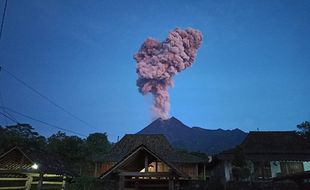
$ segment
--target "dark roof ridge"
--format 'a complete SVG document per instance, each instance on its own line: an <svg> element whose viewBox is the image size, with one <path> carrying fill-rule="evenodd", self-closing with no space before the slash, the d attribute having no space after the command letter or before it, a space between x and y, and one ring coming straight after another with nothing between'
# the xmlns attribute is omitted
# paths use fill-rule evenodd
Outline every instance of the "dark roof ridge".
<svg viewBox="0 0 310 190"><path fill-rule="evenodd" d="M249 131L249 133L296 133L296 131L292 130L290 131Z"/></svg>
<svg viewBox="0 0 310 190"><path fill-rule="evenodd" d="M150 150L170 161L177 162L205 162L200 158L190 154L182 154L175 151L167 139L165 135L161 134L126 134L121 140L117 142L108 154L105 154L100 157L96 158L97 161L103 160L108 161L119 161L123 157L133 150L142 145L146 147Z"/></svg>
<svg viewBox="0 0 310 190"><path fill-rule="evenodd" d="M158 158L166 164L178 174L178 175L183 176L190 177L188 176L179 170L170 162L162 157L162 155L158 154L151 149L147 146L143 144L142 144L138 146L126 155L113 166L108 170L99 176L101 179L108 175L110 173L121 164L123 164L121 163L130 157L130 156L141 149L143 149L154 155L154 156Z"/></svg>
<svg viewBox="0 0 310 190"><path fill-rule="evenodd" d="M160 134L141 134L137 133L135 134L125 134L124 137L127 136L136 136L140 135L141 136L166 136L163 134L158 133Z"/></svg>
<svg viewBox="0 0 310 190"><path fill-rule="evenodd" d="M15 146L13 147L7 151L0 155L0 159L1 159L7 155L11 152L16 149L16 150L20 151L23 155L25 157L30 161L33 163L35 162L27 156L27 153L26 155L24 151L21 150L23 149L19 148L21 147Z"/></svg>

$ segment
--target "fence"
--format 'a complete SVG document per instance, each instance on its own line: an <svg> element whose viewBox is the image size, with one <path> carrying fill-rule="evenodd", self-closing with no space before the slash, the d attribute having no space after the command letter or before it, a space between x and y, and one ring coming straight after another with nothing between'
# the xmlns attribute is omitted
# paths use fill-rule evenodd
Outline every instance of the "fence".
<svg viewBox="0 0 310 190"><path fill-rule="evenodd" d="M6 172L1 171L0 176L0 190L18 190L22 189L27 190L52 190L50 189L57 190L63 190L65 189L66 181L66 176L53 174L28 173Z"/></svg>

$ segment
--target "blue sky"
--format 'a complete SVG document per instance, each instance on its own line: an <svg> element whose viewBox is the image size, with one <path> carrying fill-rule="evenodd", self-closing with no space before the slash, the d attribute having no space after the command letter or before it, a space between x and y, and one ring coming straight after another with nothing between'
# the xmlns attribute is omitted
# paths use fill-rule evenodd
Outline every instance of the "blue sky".
<svg viewBox="0 0 310 190"><path fill-rule="evenodd" d="M0 74L0 89L4 106L49 123L87 135L96 131L106 132L112 142L127 133L136 133L151 122L150 107L153 99L149 96L144 97L139 93L135 84L137 77L133 55L148 36L163 41L169 32L177 27L185 28L190 27L200 30L204 37L203 43L198 52L196 60L192 67L175 76L175 86L169 90L171 101L171 114L189 126L198 126L210 129L230 129L239 128L245 131L258 130L296 130L296 124L309 119L310 115L310 74L310 1L277 0L255 1L236 0L230 1L180 0L169 1L165 0L149 1L136 0L126 1L94 0L90 1L74 0L9 0L6 15L2 38L0 42L0 65L63 107L89 123L92 127L85 125L57 108L19 83L2 70ZM48 136L58 130L15 114L10 113L21 123L30 123L41 133ZM0 115L0 125L15 124ZM0 0L1 16L5 1Z"/></svg>

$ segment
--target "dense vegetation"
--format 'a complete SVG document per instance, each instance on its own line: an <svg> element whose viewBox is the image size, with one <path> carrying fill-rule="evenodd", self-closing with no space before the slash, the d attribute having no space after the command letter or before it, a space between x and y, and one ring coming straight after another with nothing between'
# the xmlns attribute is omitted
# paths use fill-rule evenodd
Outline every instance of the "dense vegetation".
<svg viewBox="0 0 310 190"><path fill-rule="evenodd" d="M304 137L304 138L310 142L310 123L309 121L305 121L297 125L298 131L298 133Z"/></svg>
<svg viewBox="0 0 310 190"><path fill-rule="evenodd" d="M35 131L35 130L31 125L27 124L19 124L15 125L2 127L0 125L0 154L6 151L15 146L19 147L23 150L27 150L33 152L52 155L56 158L62 161L66 168L72 172L76 174L83 175L92 175L94 164L94 159L97 155L101 155L109 151L111 147L111 143L108 141L106 133L94 133L90 134L85 138L81 138L77 136L69 136L62 132L58 132L46 138Z"/></svg>

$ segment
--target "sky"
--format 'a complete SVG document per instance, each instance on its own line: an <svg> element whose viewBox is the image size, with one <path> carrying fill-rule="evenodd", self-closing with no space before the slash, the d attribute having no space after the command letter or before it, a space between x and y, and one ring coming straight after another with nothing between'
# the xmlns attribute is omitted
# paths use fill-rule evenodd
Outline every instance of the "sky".
<svg viewBox="0 0 310 190"><path fill-rule="evenodd" d="M44 0L8 0L2 37L0 41L0 81L1 105L16 112L0 109L2 113L7 111L18 123L29 123L42 135L48 136L60 130L15 113L18 112L48 123L86 136L95 132L107 132L110 141L114 142L125 134L136 133L152 122L151 112L152 96L141 96L136 85L136 61L132 58L146 38L151 37L162 41L166 39L168 32L178 27L185 29L189 27L200 30L203 35L202 45L198 50L196 60L192 66L174 77L174 87L169 89L171 103L170 116L174 116L189 126L197 126L209 129L224 129L230 130L238 128L244 131L262 131L295 130L297 124L310 119L310 74L310 1L280 0L249 1L245 0L224 1L210 0L158 0L154 1L138 0L123 1L117 0ZM76 119L38 95L9 75L4 69L13 74L51 100L80 119ZM0 114L0 125L14 125L14 122ZM0 12L2 16L5 0L0 0ZM76 135L67 131L67 135Z"/></svg>

